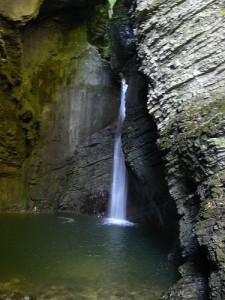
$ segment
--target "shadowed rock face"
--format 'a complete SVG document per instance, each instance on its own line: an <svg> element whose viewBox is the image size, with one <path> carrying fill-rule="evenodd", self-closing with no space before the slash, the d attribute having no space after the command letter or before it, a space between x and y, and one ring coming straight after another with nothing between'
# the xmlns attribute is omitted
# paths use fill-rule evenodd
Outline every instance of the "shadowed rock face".
<svg viewBox="0 0 225 300"><path fill-rule="evenodd" d="M225 299L224 277L225 249L224 239L225 231L224 217L225 213L224 197L225 179L224 165L225 161L224 119L225 115L224 96L225 90L225 70L224 49L225 45L224 32L225 28L224 7L224 1L163 1L150 1L138 0L135 13L137 25L137 33L136 37L140 70L146 77L149 84L147 105L149 113L153 118L157 126L159 135L158 143L163 151L166 163L167 178L171 195L175 202L180 219L179 223L180 231L179 237L184 265L182 274L184 279L162 299L185 299L186 291L190 291L193 299L207 299L206 281L208 278L209 295L210 299ZM188 281L189 274L193 280Z"/></svg>
<svg viewBox="0 0 225 300"><path fill-rule="evenodd" d="M86 198L95 197L102 193L108 196L110 188L114 137L112 125L116 120L119 97L118 89L113 84L108 64L102 60L97 50L87 42L87 36L82 26L69 34L75 39L68 38L68 43L64 49L63 54L59 53L56 59L51 60L49 66L41 70L37 76L38 80L42 79L39 95L42 105L42 130L39 144L30 164L27 179L27 184L30 197L34 206L52 209L70 209L79 211ZM38 40L39 30L34 26L26 35L25 47L29 44L26 53L29 53L29 45ZM32 56L29 65L36 62L37 55ZM48 44L48 30L45 37L41 32L42 37ZM47 27L49 31L49 20ZM50 50L55 52L55 48ZM89 208L81 208L84 210Z"/></svg>
<svg viewBox="0 0 225 300"><path fill-rule="evenodd" d="M44 14L48 13L53 12L60 9L71 9L78 8L76 9L85 8L88 10L99 4L104 4L107 2L104 0L94 0L96 1L88 0L31 0L16 0L18 1L10 0L2 1L0 8L0 14L4 17L10 20L17 22L18 25L25 25L29 21L36 18L38 14Z"/></svg>
<svg viewBox="0 0 225 300"><path fill-rule="evenodd" d="M58 1L50 0L44 0L42 3L41 12L47 12L64 8L70 8L77 7L75 8L87 7L85 8L93 6L97 4L103 4L107 1L102 0L98 0L94 1L90 0L56 0Z"/></svg>
<svg viewBox="0 0 225 300"><path fill-rule="evenodd" d="M122 130L122 140L126 163L129 175L128 219L139 221L146 221L166 232L168 237L174 236L176 231L176 212L174 203L169 193L165 178L164 165L161 153L156 143L158 135L156 125L153 119L149 114L146 106L148 87L148 81L137 69L135 45L133 25L128 13L132 2L124 0L116 3L114 7L114 15L111 26L111 47L113 50L113 54L111 58L111 64L112 68L123 74L128 84L128 89L126 95L126 116Z"/></svg>
<svg viewBox="0 0 225 300"><path fill-rule="evenodd" d="M126 161L129 170L130 190L129 205L128 214L131 218L144 219L154 226L162 227L162 229L172 236L175 229L175 225L176 213L174 204L169 194L165 179L164 166L161 154L156 144L157 137L158 137L156 125L146 109L146 100L147 86L144 77L134 70L127 74L128 90L126 96L126 118L123 127L123 144Z"/></svg>
<svg viewBox="0 0 225 300"><path fill-rule="evenodd" d="M2 209L19 209L26 206L32 209L70 209L93 213L102 213L106 210L111 178L114 132L114 124L116 120L119 102L119 89L112 78L108 63L103 60L97 48L90 44L89 40L97 43L101 50L106 46L107 39L105 37L108 26L108 3L97 5L99 1L74 1L29 1L20 1L16 3L8 0L1 8L0 58L2 87L0 94L0 146L0 205ZM78 8L85 5L85 10ZM92 34L90 38L90 27Z"/></svg>

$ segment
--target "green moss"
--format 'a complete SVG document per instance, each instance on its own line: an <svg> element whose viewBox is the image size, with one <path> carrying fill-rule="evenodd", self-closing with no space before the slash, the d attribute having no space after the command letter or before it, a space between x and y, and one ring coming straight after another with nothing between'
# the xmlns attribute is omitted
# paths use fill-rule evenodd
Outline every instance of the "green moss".
<svg viewBox="0 0 225 300"><path fill-rule="evenodd" d="M225 16L225 9L222 9L218 11L218 14L221 16Z"/></svg>
<svg viewBox="0 0 225 300"><path fill-rule="evenodd" d="M219 99L202 107L198 106L191 110L183 112L176 116L176 118L172 120L167 126L162 133L162 138L160 141L160 145L163 147L168 136L172 135L175 139L181 140L189 138L193 139L197 137L199 138L203 133L213 137L215 130L219 128L223 128L224 123L225 107L224 99ZM215 144L220 145L224 143L222 138L217 138L213 140L215 140Z"/></svg>
<svg viewBox="0 0 225 300"><path fill-rule="evenodd" d="M31 105L31 104L26 101L24 101L23 105L19 112L19 118L25 122L29 122L33 119L34 115L34 110Z"/></svg>
<svg viewBox="0 0 225 300"><path fill-rule="evenodd" d="M20 172L17 171L17 177L12 177L0 178L0 211L15 210L21 209L25 209L27 202L27 197L24 185L24 181L23 170L18 171Z"/></svg>
<svg viewBox="0 0 225 300"><path fill-rule="evenodd" d="M113 7L115 4L117 0L108 0L109 3L111 8L113 8Z"/></svg>
<svg viewBox="0 0 225 300"><path fill-rule="evenodd" d="M112 19L113 13L113 8L117 0L108 0L109 6L108 15L110 19Z"/></svg>
<svg viewBox="0 0 225 300"><path fill-rule="evenodd" d="M20 29L7 29L10 31L3 34L7 37L4 42L0 36L0 78L1 82L0 99L0 185L0 205L5 209L11 205L10 203L26 203L26 198L21 171L22 166L32 154L39 140L41 128L45 129L46 116L45 109L50 107L50 102L54 108L52 101L54 95L64 90L66 86L70 85L78 66L91 48L90 43L98 48L104 58L109 58L109 51L108 28L109 24L108 15L109 4L97 6L93 12L91 20L88 21L88 30L86 24L87 20L83 21L74 18L74 13L68 16L68 12L66 12L67 19L61 11L59 15L52 18L45 18L34 24L29 24L24 28L20 35ZM18 173L21 178L19 182Z"/></svg>
<svg viewBox="0 0 225 300"><path fill-rule="evenodd" d="M207 189L207 198L212 198L212 201L218 203L213 206L213 209L219 205L224 192L219 186L224 186L224 174L219 172L220 167L219 163L218 148L225 147L224 131L225 125L225 106L224 99L220 99L207 104L203 106L198 105L192 109L183 111L174 118L161 133L159 140L159 147L163 150L166 157L166 166L168 171L168 175L174 178L182 177L187 178L188 181L193 181L196 185L200 182L204 181L207 174L212 174L218 169L216 178L210 177L215 182L207 182L207 186L204 186L203 199L204 202L206 196L205 192Z"/></svg>
<svg viewBox="0 0 225 300"><path fill-rule="evenodd" d="M201 130L205 133L209 133L210 132L210 128L207 126L206 126Z"/></svg>
<svg viewBox="0 0 225 300"><path fill-rule="evenodd" d="M171 146L171 142L169 138L170 137L163 136L160 140L160 144L161 150L165 151L169 149Z"/></svg>
<svg viewBox="0 0 225 300"><path fill-rule="evenodd" d="M218 263L221 267L225 267L225 253L222 252L222 250L218 250L220 251L217 251L217 259Z"/></svg>
<svg viewBox="0 0 225 300"><path fill-rule="evenodd" d="M108 32L109 30L108 7L108 5L100 5L96 6L95 11L92 17L89 21L87 25L88 27L88 40L92 45L96 46L99 51L101 55L104 59L108 60L110 55L109 42Z"/></svg>
<svg viewBox="0 0 225 300"><path fill-rule="evenodd" d="M225 146L225 138L214 138L212 139L214 143L216 146L217 147Z"/></svg>

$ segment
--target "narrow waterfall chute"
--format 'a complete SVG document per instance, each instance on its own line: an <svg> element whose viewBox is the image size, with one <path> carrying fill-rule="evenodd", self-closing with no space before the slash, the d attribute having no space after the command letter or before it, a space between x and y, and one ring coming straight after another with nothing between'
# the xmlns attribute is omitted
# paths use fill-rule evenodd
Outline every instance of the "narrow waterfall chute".
<svg viewBox="0 0 225 300"><path fill-rule="evenodd" d="M115 138L114 154L113 171L113 177L111 189L110 206L110 210L109 219L107 219L107 223L113 224L124 225L131 225L132 223L126 220L126 213L127 193L128 189L127 172L125 164L125 160L124 155L122 148L121 131L123 122L125 118L125 104L127 87L128 87L124 79L122 81L121 97L121 101L118 121Z"/></svg>

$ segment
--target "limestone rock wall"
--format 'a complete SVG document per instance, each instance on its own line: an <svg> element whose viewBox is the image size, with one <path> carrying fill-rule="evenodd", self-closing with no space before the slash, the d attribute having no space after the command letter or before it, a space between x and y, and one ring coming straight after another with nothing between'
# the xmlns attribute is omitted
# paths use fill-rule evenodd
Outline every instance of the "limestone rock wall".
<svg viewBox="0 0 225 300"><path fill-rule="evenodd" d="M3 17L13 21L21 23L25 23L29 20L36 17L39 13L39 9L43 1L44 0L32 0L28 1L24 0L12 1L14 0L9 0L7 1L1 1L0 8L0 13Z"/></svg>
<svg viewBox="0 0 225 300"><path fill-rule="evenodd" d="M100 44L105 50L108 21L107 2L101 1L92 2L88 1L36 1L30 2L27 7L25 1L19 2L16 16L11 15L16 4L9 1L0 8L2 13L1 22L1 55L0 62L3 67L0 72L4 87L1 91L0 111L1 115L1 157L0 200L2 209L17 209L25 206L31 209L66 209L81 210L81 202L89 201L91 197L93 209L88 210L84 204L82 210L92 213L98 211L96 202L100 199L100 207L104 201L105 212L110 187L112 164L114 132L114 124L116 120L119 103L119 87L115 83L110 72L109 64L101 57L98 48L90 44L90 29L93 21L98 31L95 36ZM97 164L102 165L102 175L98 173ZM100 12L95 20L96 11ZM102 181L95 179L102 176Z"/></svg>
<svg viewBox="0 0 225 300"><path fill-rule="evenodd" d="M90 190L91 184L99 174L87 170L83 161L82 171L76 171L80 166L73 163L75 185L73 189L68 186L68 176L71 179L73 173L70 166L72 156L74 160L79 160L80 154L84 160L91 161L96 150L85 154L84 147L81 151L81 146L86 144L91 135L111 125L116 120L119 97L118 89L113 84L109 68L106 62L103 62L98 51L88 43L85 26L81 24L69 33L64 32L61 28L62 36L52 36L52 39L66 40L67 44L60 45L59 49L51 48L47 51L57 53L39 73L36 77L40 85L39 97L43 105L41 114L43 121L42 131L39 146L31 163L32 167L29 172L33 175L27 179L30 197L34 204L43 202L45 207L54 208L76 209L77 205L86 195L91 196L94 191ZM37 26L25 33L25 44L27 56L27 65L36 64L40 53L44 44L48 45L48 39L51 28L49 24L43 26L47 29L45 37ZM99 194L102 189L109 194L112 167L113 145L113 134L109 134L110 140L97 141L102 145L101 150L108 149L108 175L106 179L107 185L102 178L102 186L99 181ZM74 196L70 198L71 206L67 199L62 199L62 195L69 194L69 190ZM40 33L43 40L41 49L34 42L39 41ZM29 51L30 45L34 45L36 51ZM101 154L98 149L98 158L101 162ZM65 176L61 177L61 167ZM102 160L106 159L102 152ZM65 208L60 202L66 203ZM82 197L79 193L82 188Z"/></svg>
<svg viewBox="0 0 225 300"><path fill-rule="evenodd" d="M23 62L22 57L22 47L21 34L19 29L14 27L14 25L0 18L1 31L0 36L0 79L1 83L0 96L0 179L1 208L5 209L9 206L20 207L25 204L24 179L22 164L30 153L30 148L35 144L39 134L39 130L40 126L38 117L37 107L32 105L33 96L30 92L23 84L22 66ZM16 197L20 199L19 203Z"/></svg>
<svg viewBox="0 0 225 300"><path fill-rule="evenodd" d="M139 219L144 219L155 227L160 227L166 232L168 236L173 234L175 224L174 219L176 215L173 202L169 194L167 185L165 179L164 166L161 154L156 144L157 136L157 129L155 123L148 113L146 106L146 95L147 89L145 78L134 70L127 76L128 88L126 96L126 118L123 127L123 146L130 177L130 194L128 206L128 213L132 219L132 210L134 213L134 217L139 215Z"/></svg>
<svg viewBox="0 0 225 300"><path fill-rule="evenodd" d="M225 273L225 245L224 241L225 227L224 221L225 209L224 201L225 175L224 167L225 161L224 148L225 144L224 135L224 126L225 108L224 104L225 82L225 61L224 57L225 35L224 1L209 0L201 1L179 0L167 1L163 0L153 1L137 0L135 9L136 25L135 32L140 66L139 70L148 78L148 112L154 118L159 134L158 142L165 158L170 193L175 202L180 219L179 223L180 233L179 237L182 254L182 260L184 264L180 269L183 278L176 287L163 297L163 299L186 299L187 291L193 299L225 299L224 277ZM207 292L207 281L209 290Z"/></svg>

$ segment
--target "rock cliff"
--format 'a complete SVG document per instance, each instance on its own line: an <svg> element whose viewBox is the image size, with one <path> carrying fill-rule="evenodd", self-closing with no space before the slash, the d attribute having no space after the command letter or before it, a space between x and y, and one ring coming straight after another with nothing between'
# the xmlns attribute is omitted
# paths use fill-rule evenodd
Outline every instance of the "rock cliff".
<svg viewBox="0 0 225 300"><path fill-rule="evenodd" d="M129 11L132 5L132 1L122 0L116 3L114 7L114 15L111 24L110 37L112 53L111 60L111 67L117 72L123 73L128 85L128 89L126 95L126 116L122 130L122 140L126 163L129 175L129 193L127 209L127 215L130 220L141 222L148 222L156 230L158 229L163 232L168 241L175 249L177 242L177 215L175 205L168 188L165 178L165 168L161 151L156 143L158 136L157 127L153 118L148 112L147 107L148 80L137 70L137 60L136 45L134 35L134 21L131 19Z"/></svg>
<svg viewBox="0 0 225 300"><path fill-rule="evenodd" d="M224 217L225 213L224 195L225 181L225 150L224 127L225 107L224 103L225 83L225 65L224 54L225 40L224 36L225 24L224 11L225 5L224 1L201 1L179 0L167 1L163 0L153 1L137 0L134 13L136 22L135 34L138 56L139 70L147 79L148 85L147 106L149 114L154 120L158 131L158 143L165 159L167 178L170 194L174 200L179 216L179 237L182 254L182 264L180 271L183 277L174 288L164 295L161 299L225 299L225 245L224 241L225 231Z"/></svg>
<svg viewBox="0 0 225 300"><path fill-rule="evenodd" d="M111 26L111 66L115 73L123 72L129 85L127 93L127 114L123 129L123 146L129 173L130 188L129 217L134 220L145 220L162 228L173 240L178 234L181 253L179 270L182 277L179 282L163 295L161 299L206 299L221 300L225 298L225 226L224 222L225 154L225 106L224 102L225 82L224 36L225 24L225 2L220 0L136 0L118 0ZM118 108L119 88L113 79L109 65L105 59L109 59L108 38L105 31L108 26L107 5L105 1L71 0L17 0L1 1L0 11L0 205L2 210L27 208L35 210L55 209L80 211L86 213L105 214L111 178L115 122Z"/></svg>
<svg viewBox="0 0 225 300"><path fill-rule="evenodd" d="M108 49L107 31L108 25L108 1L22 1L18 2L12 1L2 1L0 8L0 23L1 27L0 38L1 89L0 100L0 130L1 134L0 143L0 157L1 161L0 178L1 209L18 209L26 207L32 209L69 209L86 211L93 213L101 213L106 210L106 202L110 187L113 150L114 124L116 120L119 101L119 88L112 78L109 65L105 59L109 56ZM86 207L85 203L91 204ZM99 199L99 209L97 203Z"/></svg>

